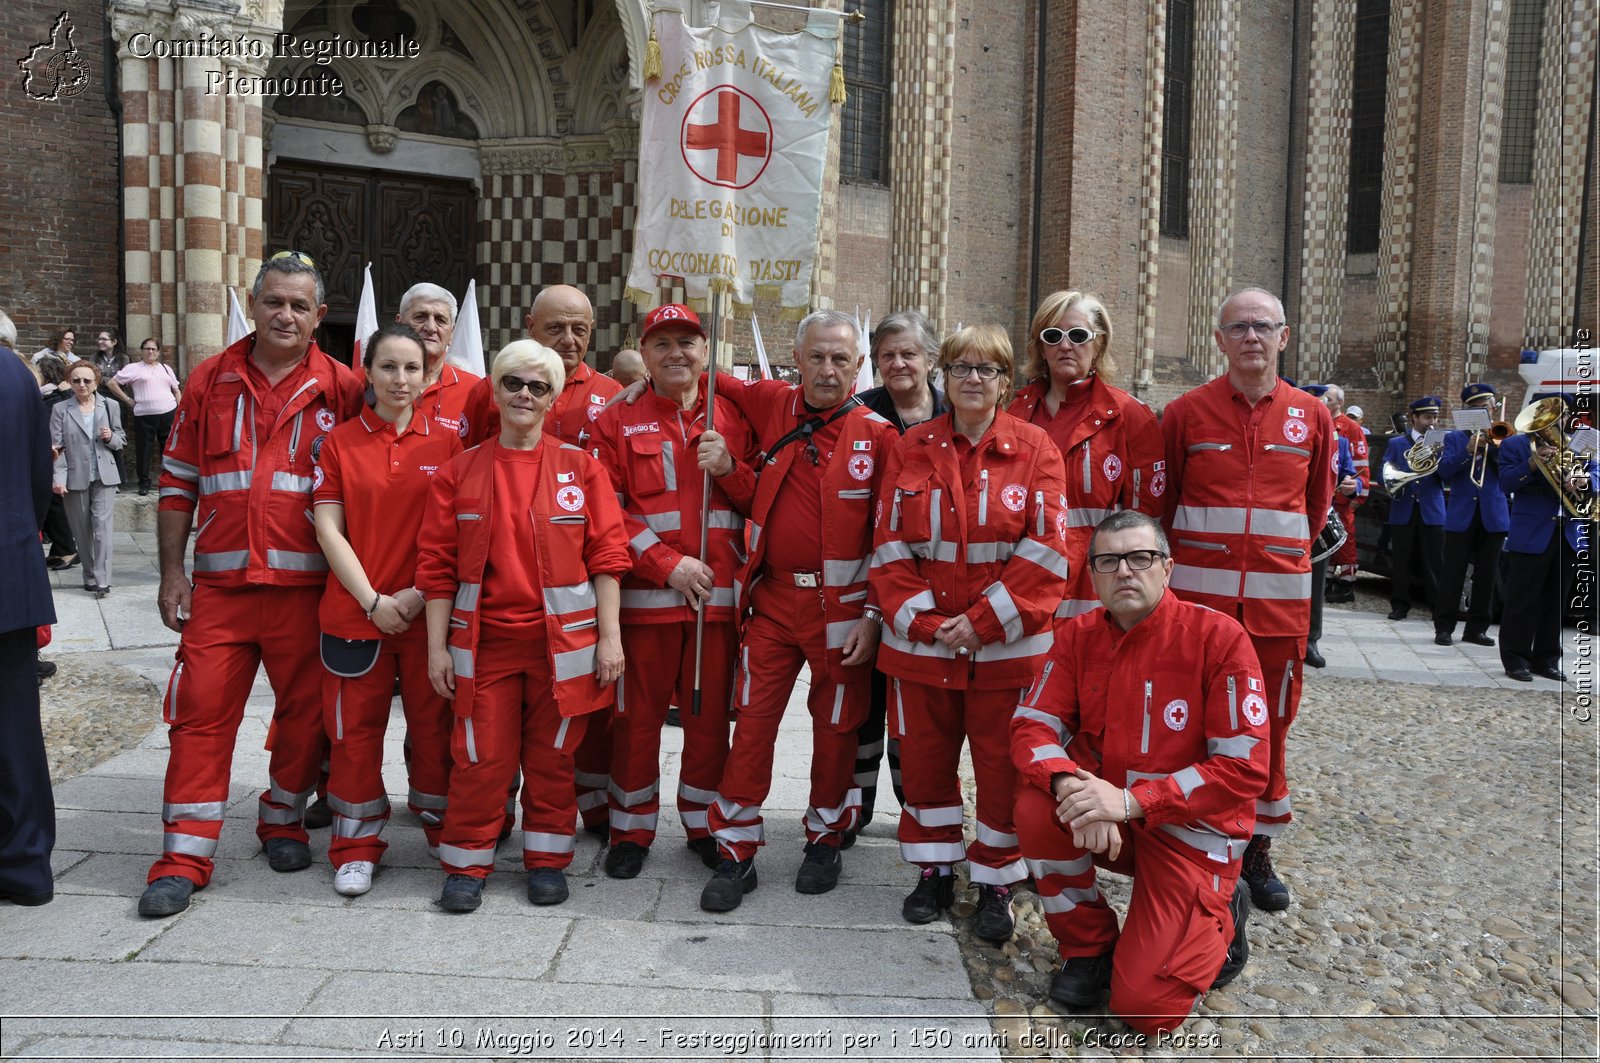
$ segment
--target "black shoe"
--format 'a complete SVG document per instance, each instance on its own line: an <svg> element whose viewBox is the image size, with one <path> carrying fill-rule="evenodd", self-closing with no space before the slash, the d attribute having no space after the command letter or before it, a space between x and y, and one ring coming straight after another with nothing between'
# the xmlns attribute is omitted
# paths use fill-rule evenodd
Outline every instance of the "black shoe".
<svg viewBox="0 0 1600 1063"><path fill-rule="evenodd" d="M1050 999L1073 1008L1084 1009L1098 1006L1104 993L1110 987L1113 953L1107 952L1096 956L1082 956L1067 958L1052 979L1048 994Z"/></svg>
<svg viewBox="0 0 1600 1063"><path fill-rule="evenodd" d="M954 898L954 874L941 874L938 868L923 868L915 889L905 899L902 906L902 918L913 924L926 924L936 919L942 911L950 908Z"/></svg>
<svg viewBox="0 0 1600 1063"><path fill-rule="evenodd" d="M1451 646L1453 643L1452 635L1448 632L1442 631L1437 631L1433 640L1436 645L1445 646Z"/></svg>
<svg viewBox="0 0 1600 1063"><path fill-rule="evenodd" d="M326 828L332 823L332 811L325 797L318 797L312 804L307 807L303 820L303 827L308 830Z"/></svg>
<svg viewBox="0 0 1600 1063"><path fill-rule="evenodd" d="M64 570L77 564L79 559L77 553L56 556L47 558L47 568L54 570Z"/></svg>
<svg viewBox="0 0 1600 1063"><path fill-rule="evenodd" d="M682 727L680 713L677 706L670 706L666 714L664 722L666 726L678 727Z"/></svg>
<svg viewBox="0 0 1600 1063"><path fill-rule="evenodd" d="M1325 593L1325 604L1339 604L1353 602L1355 598L1354 584L1346 581L1339 581L1340 586L1329 586Z"/></svg>
<svg viewBox="0 0 1600 1063"><path fill-rule="evenodd" d="M1271 838L1261 835L1254 835L1246 850L1241 871L1241 877L1249 887L1251 899L1256 908L1265 911L1280 911L1289 907L1291 899L1288 889L1276 876L1270 856Z"/></svg>
<svg viewBox="0 0 1600 1063"><path fill-rule="evenodd" d="M1234 933L1223 964L1210 988L1219 989L1233 981L1244 968L1249 958L1249 947L1246 929L1249 905L1247 898L1247 885L1241 881L1236 883L1230 906L1234 927Z"/></svg>
<svg viewBox="0 0 1600 1063"><path fill-rule="evenodd" d="M1306 652L1304 657L1304 661L1307 666L1315 668L1323 668L1326 664L1325 658L1321 655L1315 641L1308 642Z"/></svg>
<svg viewBox="0 0 1600 1063"><path fill-rule="evenodd" d="M1513 680L1520 682L1532 682L1533 674L1527 667L1506 668L1506 675Z"/></svg>
<svg viewBox="0 0 1600 1063"><path fill-rule="evenodd" d="M1463 641L1469 643L1481 646L1492 647L1496 645L1495 639L1483 632L1469 632L1463 635Z"/></svg>
<svg viewBox="0 0 1600 1063"><path fill-rule="evenodd" d="M994 944L1003 944L1011 939L1014 930L1011 893L1010 887L979 884L977 906L972 918L972 931L979 937Z"/></svg>
<svg viewBox="0 0 1600 1063"><path fill-rule="evenodd" d="M583 830L605 842L609 840L610 828L608 820L602 820L599 822L591 824L587 823L583 825Z"/></svg>
<svg viewBox="0 0 1600 1063"><path fill-rule="evenodd" d="M54 898L54 890L41 893L24 893L0 890L0 900L14 905L31 907L49 904Z"/></svg>
<svg viewBox="0 0 1600 1063"><path fill-rule="evenodd" d="M150 486L147 484L141 484L138 490L138 494L141 496L148 496L150 492Z"/></svg>
<svg viewBox="0 0 1600 1063"><path fill-rule="evenodd" d="M716 839L709 837L689 839L687 843L687 848L694 852L708 869L714 870L719 866L721 859Z"/></svg>
<svg viewBox="0 0 1600 1063"><path fill-rule="evenodd" d="M1392 621L1400 621L1406 619L1409 611L1408 609L1395 608L1390 611L1386 618Z"/></svg>
<svg viewBox="0 0 1600 1063"><path fill-rule="evenodd" d="M138 914L147 918L161 918L177 914L189 908L191 896L195 889L195 883L186 877L178 876L162 876L149 883L138 901Z"/></svg>
<svg viewBox="0 0 1600 1063"><path fill-rule="evenodd" d="M57 672L57 666L55 662L42 659L37 659L36 664L37 676L41 682L45 679L53 677Z"/></svg>
<svg viewBox="0 0 1600 1063"><path fill-rule="evenodd" d="M567 880L563 870L556 868L536 868L529 871L527 883L527 893L529 901L536 905L553 905L562 903L569 898L569 890Z"/></svg>
<svg viewBox="0 0 1600 1063"><path fill-rule="evenodd" d="M735 910L742 902L743 896L757 888L758 880L752 857L742 862L724 858L720 861L715 873L703 889L699 904L704 911L725 912Z"/></svg>
<svg viewBox="0 0 1600 1063"><path fill-rule="evenodd" d="M842 869L842 858L838 848L821 841L806 843L804 858L797 873L795 884L796 892L804 894L821 894L831 891L837 885Z"/></svg>
<svg viewBox="0 0 1600 1063"><path fill-rule="evenodd" d="M1560 668L1551 665L1535 666L1530 669L1533 675L1563 683L1567 682L1568 677Z"/></svg>
<svg viewBox="0 0 1600 1063"><path fill-rule="evenodd" d="M856 829L843 832L840 836L838 848L841 852L852 848L856 843L860 830L859 825Z"/></svg>
<svg viewBox="0 0 1600 1063"><path fill-rule="evenodd" d="M94 589L93 595L96 600L104 599L108 596L111 589L111 586L99 586Z"/></svg>
<svg viewBox="0 0 1600 1063"><path fill-rule="evenodd" d="M483 882L480 878L463 874L449 874L445 880L440 898L435 903L446 911L461 913L472 912L480 907Z"/></svg>
<svg viewBox="0 0 1600 1063"><path fill-rule="evenodd" d="M610 877L618 879L632 879L638 876L649 851L646 847L633 842L625 841L611 847L607 853L604 863L605 873Z"/></svg>
<svg viewBox="0 0 1600 1063"><path fill-rule="evenodd" d="M308 844L294 839L277 837L266 839L263 843L263 848L267 854L269 865L275 872L286 873L305 869L312 865L312 855Z"/></svg>

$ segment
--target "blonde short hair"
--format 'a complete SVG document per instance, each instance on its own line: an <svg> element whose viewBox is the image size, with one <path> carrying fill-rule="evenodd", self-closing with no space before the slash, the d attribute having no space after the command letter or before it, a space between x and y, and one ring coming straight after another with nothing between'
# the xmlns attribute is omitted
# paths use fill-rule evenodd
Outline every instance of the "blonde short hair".
<svg viewBox="0 0 1600 1063"><path fill-rule="evenodd" d="M954 360L966 354L997 363L1003 368L1000 376L1001 388L998 405L1002 410L1010 401L1014 387L1015 362L1012 347L1005 330L995 324L968 326L946 337L940 345L937 367L943 373Z"/></svg>
<svg viewBox="0 0 1600 1063"><path fill-rule="evenodd" d="M1113 336L1113 327L1106 308L1097 295L1077 290L1063 290L1052 293L1044 299L1034 314L1027 339L1023 376L1026 381L1049 381L1049 366L1045 360L1039 334L1045 328L1054 326L1068 310L1077 309L1089 319L1094 330L1102 333L1097 342L1091 371L1107 384L1115 384L1116 364L1108 352Z"/></svg>
<svg viewBox="0 0 1600 1063"><path fill-rule="evenodd" d="M566 374L560 355L552 349L534 340L520 339L506 345L495 355L490 374L493 386L498 388L503 377L508 373L532 368L541 370L555 393L561 392L565 386Z"/></svg>

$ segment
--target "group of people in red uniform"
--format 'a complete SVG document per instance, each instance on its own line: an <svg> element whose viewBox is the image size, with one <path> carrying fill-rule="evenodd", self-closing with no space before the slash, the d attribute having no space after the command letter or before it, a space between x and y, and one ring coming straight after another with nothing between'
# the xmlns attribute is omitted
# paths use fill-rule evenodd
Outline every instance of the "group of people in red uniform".
<svg viewBox="0 0 1600 1063"><path fill-rule="evenodd" d="M799 322L794 353L798 384L708 374L706 329L688 306L664 305L645 316L639 344L648 378L625 389L585 365L594 312L581 290L545 288L484 380L445 364L456 305L444 289L418 284L363 349L363 378L318 351L311 334L325 312L321 277L305 254L285 251L264 263L251 296L255 332L195 369L166 446L159 521L162 620L183 634L165 704L172 748L164 795L165 842L138 908L150 918L179 913L209 880L226 803L233 745L257 664L264 664L276 698L257 832L274 871L312 863L303 817L326 757L335 890L360 896L379 872L390 808L381 772L385 725L397 686L407 722L408 800L445 875L438 903L448 911L474 911L519 799L529 901L561 903L579 824L607 836L606 874L636 877L658 837L662 721L675 706L685 731L676 805L689 847L712 872L699 900L706 911L732 911L755 886L778 726L803 666L813 746L798 893L831 891L866 815L858 754L870 743L873 670L883 675L883 728L899 750L900 852L917 873L902 916L927 923L953 904L959 862L977 891L974 932L999 943L1012 935L1011 890L1032 876L1064 956L1052 996L1089 1007L1110 987L1113 1009L1141 1030L1171 1029L1205 990L1244 964L1243 896L1270 910L1289 904L1267 851L1291 816L1283 744L1298 704L1309 595L1308 548L1330 506L1333 429L1327 410L1276 377L1288 331L1274 296L1249 288L1222 304L1215 336L1230 370L1155 415L1114 383L1109 312L1093 295L1065 290L1047 298L1032 321L1021 379L1004 329L974 325L935 343L924 318L898 314L873 340L886 385L876 397L851 394L862 355L854 318L823 309ZM1136 876L1125 944L1094 880L1096 864ZM970 746L977 786L973 841L965 842L958 758Z"/></svg>

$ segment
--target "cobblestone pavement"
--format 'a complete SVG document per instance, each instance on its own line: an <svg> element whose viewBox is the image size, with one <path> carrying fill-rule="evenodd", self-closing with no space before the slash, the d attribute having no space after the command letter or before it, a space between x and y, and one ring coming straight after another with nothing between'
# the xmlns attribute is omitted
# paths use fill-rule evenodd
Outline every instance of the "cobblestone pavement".
<svg viewBox="0 0 1600 1063"><path fill-rule="evenodd" d="M1493 649L1433 647L1425 610L1398 624L1385 620L1384 586L1366 578L1354 606L1330 607L1323 647L1330 668L1310 673L1288 751L1297 820L1274 849L1275 862L1296 900L1284 913L1251 913L1251 963L1231 987L1208 995L1174 1041L1137 1047L1123 1024L1094 1015L1070 1015L1044 1002L1056 952L1031 891L1017 893L1018 937L1001 950L975 940L966 927L971 895L959 893L952 926L973 995L990 1017L988 1034L971 1026L977 1011L926 1022L960 1034L949 1046L934 1035L917 1055L940 1058L1066 1058L1129 1054L1271 1058L1596 1058L1596 950L1597 724L1592 717L1594 647L1569 629L1568 688L1504 682ZM45 714L55 776L77 787L94 764L152 740L171 637L153 618L153 582L118 572L119 583L147 583L139 600L67 602L53 655L62 671L46 685ZM846 862L845 881L866 876L876 915L845 918L839 927L872 934L897 920L898 898L912 885L913 871L894 860L894 816L884 809ZM834 1013L844 998L767 997L767 1029L780 1028L782 1014ZM1101 880L1118 907L1126 905L1127 881L1103 874ZM757 925L745 943L758 951L776 930ZM876 1014L890 1002L877 996L857 1003L862 1014ZM796 920L756 910L752 921L781 924ZM105 1043L58 1041L86 1052ZM753 898L774 890L795 897L781 879ZM795 1058L776 1051L739 1058ZM138 876L143 858L122 861Z"/></svg>

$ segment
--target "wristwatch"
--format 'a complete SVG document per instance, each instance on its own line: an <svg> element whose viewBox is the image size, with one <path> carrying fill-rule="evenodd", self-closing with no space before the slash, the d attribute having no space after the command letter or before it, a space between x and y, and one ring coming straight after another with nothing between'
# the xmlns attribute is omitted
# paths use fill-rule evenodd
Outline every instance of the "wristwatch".
<svg viewBox="0 0 1600 1063"><path fill-rule="evenodd" d="M863 610L862 616L866 619L870 620L881 625L883 621L883 616L881 611L875 606L868 605Z"/></svg>

